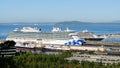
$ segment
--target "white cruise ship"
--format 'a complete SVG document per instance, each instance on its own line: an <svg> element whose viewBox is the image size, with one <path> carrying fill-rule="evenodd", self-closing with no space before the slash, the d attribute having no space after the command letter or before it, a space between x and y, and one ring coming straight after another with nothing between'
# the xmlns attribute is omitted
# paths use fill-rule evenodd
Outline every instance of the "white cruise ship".
<svg viewBox="0 0 120 68"><path fill-rule="evenodd" d="M25 43L25 42L29 43L27 42L32 42L44 44L48 45L52 44L50 45L80 45L85 41L79 41L83 39L78 38L77 35L71 35L71 33L75 33L75 31L74 30L70 30L68 27L67 29L63 31L59 28L53 27L53 30L50 32L43 32L36 28L26 27L21 28L23 29L18 29L18 28L12 31L8 36L6 40L14 40L16 42L20 42L18 43L22 42ZM26 46L30 47L28 46L30 45L23 45L23 47Z"/></svg>

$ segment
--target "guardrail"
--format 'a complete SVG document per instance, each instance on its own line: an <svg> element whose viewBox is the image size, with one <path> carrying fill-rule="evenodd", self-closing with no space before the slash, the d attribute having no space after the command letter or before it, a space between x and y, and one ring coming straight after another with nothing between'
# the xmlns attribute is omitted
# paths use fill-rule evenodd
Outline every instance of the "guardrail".
<svg viewBox="0 0 120 68"><path fill-rule="evenodd" d="M15 56L16 52L16 48L15 47L11 47L8 49L1 49L0 47L0 57L13 56Z"/></svg>

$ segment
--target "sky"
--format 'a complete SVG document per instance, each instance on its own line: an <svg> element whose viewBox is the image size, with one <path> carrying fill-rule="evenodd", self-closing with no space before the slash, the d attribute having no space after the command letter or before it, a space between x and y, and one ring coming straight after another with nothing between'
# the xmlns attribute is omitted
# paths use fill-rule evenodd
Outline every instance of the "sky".
<svg viewBox="0 0 120 68"><path fill-rule="evenodd" d="M0 0L0 22L32 22L51 22L68 21L77 21L94 22L108 22L116 20L120 20L120 0Z"/></svg>

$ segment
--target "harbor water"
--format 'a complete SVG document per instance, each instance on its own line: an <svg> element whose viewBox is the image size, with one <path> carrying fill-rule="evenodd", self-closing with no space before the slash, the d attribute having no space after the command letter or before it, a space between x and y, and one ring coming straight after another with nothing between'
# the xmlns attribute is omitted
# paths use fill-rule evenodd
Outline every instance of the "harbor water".
<svg viewBox="0 0 120 68"><path fill-rule="evenodd" d="M56 25L53 23L0 23L0 39L4 39L5 40L9 33L15 29L15 28L19 28L20 29L24 27L31 27L35 28L33 27L41 29L42 32L51 32L52 28L54 27L58 27L62 29L63 30L64 30L68 27L70 29L75 30L79 32L83 31L81 30L86 30L87 29L89 31L99 35L100 34L120 34L120 29L119 31L120 27L120 23L84 23L83 25L83 23L79 25L70 25L72 24L64 25ZM120 42L120 39L118 38L116 39L104 39L104 41L113 41Z"/></svg>

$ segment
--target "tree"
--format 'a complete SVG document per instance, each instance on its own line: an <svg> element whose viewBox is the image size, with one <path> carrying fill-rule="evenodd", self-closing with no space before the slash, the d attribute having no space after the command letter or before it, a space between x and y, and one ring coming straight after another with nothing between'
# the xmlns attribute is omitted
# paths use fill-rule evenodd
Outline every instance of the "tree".
<svg viewBox="0 0 120 68"><path fill-rule="evenodd" d="M4 46L7 48L14 47L16 43L16 42L8 40L9 41L5 41L4 44Z"/></svg>
<svg viewBox="0 0 120 68"><path fill-rule="evenodd" d="M8 40L9 41L5 41L5 42L0 44L0 48L3 49L7 49L11 47L14 47L16 43L16 42Z"/></svg>

